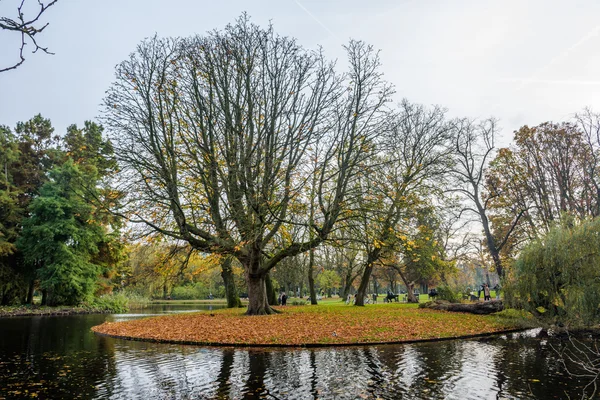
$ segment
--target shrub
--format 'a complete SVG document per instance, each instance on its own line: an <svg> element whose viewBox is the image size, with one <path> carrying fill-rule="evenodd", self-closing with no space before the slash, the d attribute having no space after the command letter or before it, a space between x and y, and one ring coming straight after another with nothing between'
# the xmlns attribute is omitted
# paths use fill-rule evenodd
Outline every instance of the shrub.
<svg viewBox="0 0 600 400"><path fill-rule="evenodd" d="M437 292L438 294L437 298L443 300L445 300L452 303L459 303L461 300L461 293L458 292L460 291L455 290L450 287L446 285L444 285L437 288Z"/></svg>
<svg viewBox="0 0 600 400"><path fill-rule="evenodd" d="M121 313L126 312L131 309L136 309L143 308L149 305L150 301L148 298L136 294L121 292L117 293L113 293L107 294L97 297L90 301L83 304L83 307L95 311L99 311L117 313Z"/></svg>

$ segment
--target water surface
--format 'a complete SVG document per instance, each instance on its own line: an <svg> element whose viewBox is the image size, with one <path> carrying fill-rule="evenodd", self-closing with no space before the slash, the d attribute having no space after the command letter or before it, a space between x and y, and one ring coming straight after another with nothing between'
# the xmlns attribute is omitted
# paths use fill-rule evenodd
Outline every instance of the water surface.
<svg viewBox="0 0 600 400"><path fill-rule="evenodd" d="M119 321L151 315L213 309L219 306L197 305L173 306L161 304L141 313L109 315L85 315L50 317L16 317L0 319L0 398L205 399L346 399L369 398L394 399L548 399L579 398L587 381L572 379L563 369L549 339L536 337L536 331L479 339L417 344L311 349L251 349L213 348L128 341L94 335L89 328L105 321Z"/></svg>

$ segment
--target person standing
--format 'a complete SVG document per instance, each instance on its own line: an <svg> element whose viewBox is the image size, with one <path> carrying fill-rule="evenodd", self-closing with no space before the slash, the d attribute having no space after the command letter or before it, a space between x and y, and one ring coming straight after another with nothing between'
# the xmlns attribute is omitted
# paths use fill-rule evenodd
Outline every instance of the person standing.
<svg viewBox="0 0 600 400"><path fill-rule="evenodd" d="M287 299L287 295L284 291L284 293L282 293L281 300L281 304L282 306L286 306Z"/></svg>
<svg viewBox="0 0 600 400"><path fill-rule="evenodd" d="M484 286L484 301L488 301L491 300L490 291L490 289L488 285L486 283Z"/></svg>

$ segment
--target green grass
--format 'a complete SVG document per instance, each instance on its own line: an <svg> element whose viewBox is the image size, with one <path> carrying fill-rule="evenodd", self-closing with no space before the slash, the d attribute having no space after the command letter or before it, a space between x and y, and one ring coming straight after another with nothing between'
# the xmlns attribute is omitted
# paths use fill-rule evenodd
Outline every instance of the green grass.
<svg viewBox="0 0 600 400"><path fill-rule="evenodd" d="M205 304L225 304L227 303L226 299L222 298L217 298L213 299L203 299L181 300L151 300L151 304L161 305L165 305L170 304L170 305ZM241 301L244 302L244 300Z"/></svg>

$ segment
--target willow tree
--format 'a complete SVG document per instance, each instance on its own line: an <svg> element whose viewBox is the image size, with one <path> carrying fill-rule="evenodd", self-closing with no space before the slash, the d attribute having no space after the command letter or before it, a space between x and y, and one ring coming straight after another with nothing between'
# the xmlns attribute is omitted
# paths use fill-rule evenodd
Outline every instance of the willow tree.
<svg viewBox="0 0 600 400"><path fill-rule="evenodd" d="M337 75L333 64L326 61L322 53L305 50L293 39L277 35L270 26L265 30L251 23L245 15L223 30L186 39L149 39L139 45L136 52L116 68L117 77L105 100L105 122L112 131L122 169L122 183L130 195L126 210L131 221L144 223L156 232L187 242L198 251L235 256L244 267L249 299L247 315L271 314L264 282L270 270L285 258L307 251L325 240L344 211L344 198L363 157L361 150L370 133L363 129L378 110L384 107L390 92L381 82L379 73L372 67L373 50L358 41L349 43L350 73ZM310 178L305 173L308 150L317 141L328 144L322 159L326 166L319 175L321 191L314 219L298 212L304 188ZM291 226L302 226L306 234L295 236L287 235Z"/></svg>

